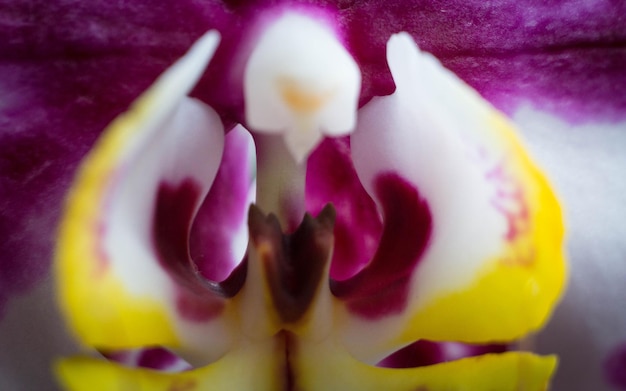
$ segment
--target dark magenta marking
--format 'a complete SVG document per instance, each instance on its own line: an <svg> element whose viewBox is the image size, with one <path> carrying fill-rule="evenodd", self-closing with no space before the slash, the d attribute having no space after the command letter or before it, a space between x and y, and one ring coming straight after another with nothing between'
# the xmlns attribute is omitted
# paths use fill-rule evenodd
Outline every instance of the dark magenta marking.
<svg viewBox="0 0 626 391"><path fill-rule="evenodd" d="M437 364L460 359L470 357L493 353L502 353L508 351L508 346L499 344L474 345L451 342L437 342L425 340L420 340L401 349L379 362L378 366L388 368L412 368Z"/></svg>
<svg viewBox="0 0 626 391"><path fill-rule="evenodd" d="M137 361L137 365L140 367L155 369L160 370L165 370L177 364L181 361L181 358L169 351L163 348L149 348L142 351Z"/></svg>
<svg viewBox="0 0 626 391"><path fill-rule="evenodd" d="M333 241L333 226L335 218L334 209L329 205L314 219L308 213L293 234L284 235L275 215L266 216L254 204L249 210L249 219L250 239L256 250L264 269L276 311L284 322L295 322L308 310L322 279L325 275L324 270L330 258Z"/></svg>
<svg viewBox="0 0 626 391"><path fill-rule="evenodd" d="M432 229L432 217L427 202L420 197L417 189L396 174L383 174L376 178L374 185L384 213L384 227L379 246L370 264L352 278L344 281L331 280L331 290L334 295L347 303L349 309L362 316L369 318L375 318L402 311L406 305L410 280L430 240Z"/></svg>
<svg viewBox="0 0 626 391"><path fill-rule="evenodd" d="M175 366L177 370L191 369L191 366L181 358L167 349L160 347L151 347L138 350L114 350L112 351L100 350L100 353L107 359L127 367L133 368L140 367L161 370L168 370Z"/></svg>
<svg viewBox="0 0 626 391"><path fill-rule="evenodd" d="M206 321L219 314L223 307L223 302L215 297L211 291L202 286L188 252L188 245L189 233L195 207L198 201L200 193L199 187L192 179L187 179L176 187L162 183L158 190L153 228L154 245L162 265L175 279L178 284L176 303L178 311L182 317L194 321Z"/></svg>
<svg viewBox="0 0 626 391"><path fill-rule="evenodd" d="M168 271L178 284L178 290L176 300L178 312L186 319L199 322L208 320L217 315L223 310L223 297L230 297L240 290L245 280L247 270L245 261L237 267L225 282L218 283L205 280L199 273L196 266L192 261L189 255L189 234L195 207L199 201L200 192L199 187L193 180L187 179L177 186L161 183L158 190L153 225L153 235L155 251L163 268Z"/></svg>
<svg viewBox="0 0 626 391"><path fill-rule="evenodd" d="M626 390L626 343L622 343L611 351L605 360L604 365L604 371L605 377L609 384L621 390Z"/></svg>
<svg viewBox="0 0 626 391"><path fill-rule="evenodd" d="M350 148L349 137L325 139L309 158L307 164L306 189L306 209L314 214L319 213L327 203L332 203L336 211L337 216L334 230L335 242L330 270L330 278L337 280L344 280L353 276L363 268L371 260L374 255L382 233L382 223L375 204L371 197L365 190L358 177L352 161Z"/></svg>

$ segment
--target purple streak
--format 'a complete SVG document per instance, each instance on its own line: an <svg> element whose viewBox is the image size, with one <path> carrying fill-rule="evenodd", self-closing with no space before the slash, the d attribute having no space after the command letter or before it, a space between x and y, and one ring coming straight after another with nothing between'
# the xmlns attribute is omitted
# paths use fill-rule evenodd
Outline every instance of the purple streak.
<svg viewBox="0 0 626 391"><path fill-rule="evenodd" d="M392 354L378 363L378 366L388 368L411 368L432 365L464 358L493 353L502 353L508 350L507 346L498 344L480 345L473 345L454 342L436 342L425 340L420 340L397 351Z"/></svg>

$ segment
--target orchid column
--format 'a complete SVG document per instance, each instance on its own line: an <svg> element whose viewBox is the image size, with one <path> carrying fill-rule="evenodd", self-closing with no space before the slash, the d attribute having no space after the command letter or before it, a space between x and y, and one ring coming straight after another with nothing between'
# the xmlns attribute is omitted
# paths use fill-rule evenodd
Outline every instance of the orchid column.
<svg viewBox="0 0 626 391"><path fill-rule="evenodd" d="M297 223L305 211L304 198L305 160L325 135L335 137L348 134L355 129L361 78L358 67L329 26L299 14L288 14L270 22L257 43L247 63L244 81L246 104L246 120L249 127L257 132L256 140L260 147L258 204L267 211L277 213L284 223ZM265 135L280 134L284 140Z"/></svg>
<svg viewBox="0 0 626 391"><path fill-rule="evenodd" d="M387 44L387 59L397 90L390 96L376 97L358 110L360 71L327 16L314 12L279 12L261 23L244 69L245 123L226 130L215 110L188 96L219 44L219 33L210 30L124 114L112 123L82 165L69 195L57 251L57 271L60 299L72 329L84 344L103 351L160 346L172 348L196 367L181 373L166 373L89 358L71 358L58 363L59 380L69 389L224 390L541 390L547 387L557 359L517 351L485 355L461 354L461 359L390 369L377 365L395 352L420 341L480 345L516 341L543 326L562 290L564 279L561 211L544 177L527 156L506 119L430 55L420 51L408 34L394 34ZM257 144L257 172L251 170L252 142Z"/></svg>

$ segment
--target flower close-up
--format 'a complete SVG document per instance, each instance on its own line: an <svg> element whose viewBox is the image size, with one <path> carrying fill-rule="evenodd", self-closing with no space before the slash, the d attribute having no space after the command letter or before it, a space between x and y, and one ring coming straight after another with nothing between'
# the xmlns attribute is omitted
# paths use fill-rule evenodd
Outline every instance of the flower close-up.
<svg viewBox="0 0 626 391"><path fill-rule="evenodd" d="M620 147L626 147L626 6L609 1L572 1L549 6L541 2L315 1L78 2L66 1L0 3L0 159L1 183L0 224L0 387L9 389L112 390L626 390L626 317L620 307L626 293L623 192L626 182L619 173L626 164Z"/></svg>

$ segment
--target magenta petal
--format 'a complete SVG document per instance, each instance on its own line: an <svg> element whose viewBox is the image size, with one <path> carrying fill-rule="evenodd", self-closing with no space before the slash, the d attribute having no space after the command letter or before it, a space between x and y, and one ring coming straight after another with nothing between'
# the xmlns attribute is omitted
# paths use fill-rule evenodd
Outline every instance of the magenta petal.
<svg viewBox="0 0 626 391"><path fill-rule="evenodd" d="M119 57L110 59L82 59L75 62L57 59L42 59L40 63L8 60L3 50L3 58L0 62L0 87L2 94L0 109L0 238L0 313L3 354L0 389L49 389L52 379L50 362L60 355L70 354L75 351L56 306L54 290L46 276L49 270L56 226L63 198L73 176L73 170L94 141L99 131L158 75L161 60L149 65L142 60ZM109 73L107 69L125 69L130 82L119 75ZM3 304L19 295L24 295L21 300ZM91 88L100 88L100 94L89 92Z"/></svg>
<svg viewBox="0 0 626 391"><path fill-rule="evenodd" d="M73 62L64 60L50 60L37 64L0 61L1 89L13 92L3 102L0 114L0 235L0 305L9 295L26 291L48 272L56 225L64 195L70 183L75 167L107 123L147 86L166 64L157 58L147 64L144 59L119 57L108 59L86 59ZM111 70L124 70L123 74L112 73Z"/></svg>
<svg viewBox="0 0 626 391"><path fill-rule="evenodd" d="M514 113L518 106L528 100L536 107L556 114L573 123L582 123L600 119L612 122L620 121L626 118L626 96L623 92L626 87L626 48L583 48L557 49L551 52L523 53L513 56L477 57L465 57L443 58L443 63L480 92L500 109L510 114Z"/></svg>
<svg viewBox="0 0 626 391"><path fill-rule="evenodd" d="M168 58L172 60L182 55L192 42L209 29L228 22L229 15L221 1L206 0L201 2L168 0L157 2L140 1L128 2L115 2L103 0L80 2L69 0L43 1L31 0L18 1L2 0L0 4L0 41L3 57L27 60L50 58L65 58L69 61L75 61L81 58L99 56L146 56L145 61L150 61L150 57Z"/></svg>
<svg viewBox="0 0 626 391"><path fill-rule="evenodd" d="M0 238L0 317L3 303L10 296L27 290L48 272L56 224L64 196L77 164L109 122L154 81L160 73L186 50L193 41L210 27L210 19L222 20L224 6L220 3L192 4L173 1L156 4L100 1L88 2L63 1L45 2L25 1L21 2L3 1L0 7L0 86L2 93L0 112Z"/></svg>
<svg viewBox="0 0 626 391"><path fill-rule="evenodd" d="M391 33L408 31L422 49L432 53L498 107L510 113L522 102L529 100L538 107L547 109L575 121L598 118L613 120L626 118L626 74L622 71L626 65L626 30L623 18L626 13L626 2L607 0L588 2L546 2L535 0L500 0L485 2L480 0L432 1L388 1L355 2L346 12L350 45L364 73L363 98L393 91L393 83L385 65L385 45Z"/></svg>
<svg viewBox="0 0 626 391"><path fill-rule="evenodd" d="M335 242L330 272L331 279L344 280L353 276L369 262L375 253L382 230L382 223L374 202L363 187L356 173L351 158L349 142L349 137L334 139L325 139L310 157L307 164L306 193L306 206L308 211L314 215L318 215L327 203L332 203L336 209L335 236Z"/></svg>

